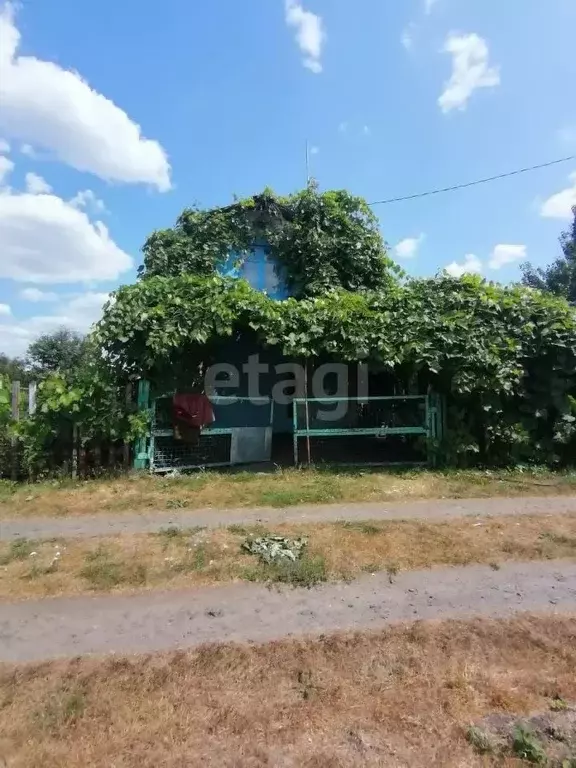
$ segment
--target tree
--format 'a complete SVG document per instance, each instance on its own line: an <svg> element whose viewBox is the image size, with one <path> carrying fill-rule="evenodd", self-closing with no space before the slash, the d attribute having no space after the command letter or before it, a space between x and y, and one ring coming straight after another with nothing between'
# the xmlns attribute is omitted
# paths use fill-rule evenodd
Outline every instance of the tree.
<svg viewBox="0 0 576 768"><path fill-rule="evenodd" d="M576 205L572 210L574 217L571 229L561 233L560 242L563 254L547 267L543 268L536 268L529 262L521 265L523 276L522 280L523 284L537 289L548 291L565 298L571 303L576 304Z"/></svg>
<svg viewBox="0 0 576 768"><path fill-rule="evenodd" d="M27 354L27 363L33 373L43 376L54 372L69 373L78 367L86 352L86 341L82 336L68 328L63 327L52 333L48 333L41 336L29 346Z"/></svg>
<svg viewBox="0 0 576 768"><path fill-rule="evenodd" d="M25 365L23 361L17 358L12 358L0 352L0 378L4 377L10 381L14 380L18 380L22 382L26 382L29 375L25 369Z"/></svg>

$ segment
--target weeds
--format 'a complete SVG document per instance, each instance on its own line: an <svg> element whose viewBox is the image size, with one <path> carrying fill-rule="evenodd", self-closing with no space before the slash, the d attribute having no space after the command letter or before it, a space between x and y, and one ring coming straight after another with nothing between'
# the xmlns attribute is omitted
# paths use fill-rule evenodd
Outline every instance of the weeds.
<svg viewBox="0 0 576 768"><path fill-rule="evenodd" d="M550 702L550 710L554 712L560 712L565 711L569 708L567 702L562 698L557 696Z"/></svg>
<svg viewBox="0 0 576 768"><path fill-rule="evenodd" d="M231 534L244 536L265 537L270 535L270 531L265 526L258 524L247 526L236 524L232 524L226 528Z"/></svg>
<svg viewBox="0 0 576 768"><path fill-rule="evenodd" d="M147 566L142 563L129 563L113 560L107 550L101 547L86 556L86 562L79 575L88 582L92 589L108 591L122 584L127 584L133 586L143 586L147 580Z"/></svg>
<svg viewBox="0 0 576 768"><path fill-rule="evenodd" d="M490 754L494 752L494 746L490 738L486 732L475 726L470 726L467 732L466 737L468 741L474 748L477 751L481 754Z"/></svg>
<svg viewBox="0 0 576 768"><path fill-rule="evenodd" d="M551 542L552 543L561 546L566 546L572 548L576 548L576 537L560 534L556 534L552 532L546 532L541 535L541 538Z"/></svg>
<svg viewBox="0 0 576 768"><path fill-rule="evenodd" d="M166 505L166 509L179 509L186 508L187 504L186 500L179 498L172 498L167 500Z"/></svg>
<svg viewBox="0 0 576 768"><path fill-rule="evenodd" d="M84 714L86 706L86 697L84 693L81 689L69 691L63 691L58 694L52 694L42 709L38 710L33 713L33 720L37 726L44 730L52 731L56 731L73 726Z"/></svg>
<svg viewBox="0 0 576 768"><path fill-rule="evenodd" d="M21 538L17 538L10 543L7 552L0 556L0 565L2 566L7 565L13 561L24 560L29 557L38 545L35 541L22 537Z"/></svg>
<svg viewBox="0 0 576 768"><path fill-rule="evenodd" d="M182 530L177 526L166 526L168 527L163 527L158 531L158 535L165 538L169 540L178 538L183 535Z"/></svg>
<svg viewBox="0 0 576 768"><path fill-rule="evenodd" d="M259 503L265 506L271 506L276 508L293 506L301 504L330 503L342 500L343 494L340 488L333 482L328 479L325 483L319 486L306 489L302 489L301 485L293 489L279 490L261 490Z"/></svg>
<svg viewBox="0 0 576 768"><path fill-rule="evenodd" d="M326 581L328 577L326 563L324 557L319 555L315 556L305 555L297 561L285 561L268 565L262 566L265 579L273 583L285 583L293 586L310 588Z"/></svg>
<svg viewBox="0 0 576 768"><path fill-rule="evenodd" d="M530 729L520 724L514 729L512 749L514 754L520 758L529 762L540 765L545 765L547 762L547 755L542 745L538 740Z"/></svg>
<svg viewBox="0 0 576 768"><path fill-rule="evenodd" d="M363 521L341 521L339 524L345 529L358 532L367 535L376 535L382 533L382 528L372 523Z"/></svg>
<svg viewBox="0 0 576 768"><path fill-rule="evenodd" d="M199 544L198 546L190 550L184 559L175 563L171 566L171 570L177 573L186 573L203 570L206 566L207 558L207 553L205 544Z"/></svg>
<svg viewBox="0 0 576 768"><path fill-rule="evenodd" d="M313 676L311 670L300 670L297 675L298 687L299 693L304 700L309 700L312 696L315 693L319 690L318 686L313 683Z"/></svg>

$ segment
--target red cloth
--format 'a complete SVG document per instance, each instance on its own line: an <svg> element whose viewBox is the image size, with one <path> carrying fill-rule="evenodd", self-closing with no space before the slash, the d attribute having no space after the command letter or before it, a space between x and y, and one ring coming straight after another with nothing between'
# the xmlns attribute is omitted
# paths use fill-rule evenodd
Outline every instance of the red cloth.
<svg viewBox="0 0 576 768"><path fill-rule="evenodd" d="M211 402L205 394L175 394L173 398L173 413L175 422L180 422L187 426L199 430L215 421L214 413Z"/></svg>

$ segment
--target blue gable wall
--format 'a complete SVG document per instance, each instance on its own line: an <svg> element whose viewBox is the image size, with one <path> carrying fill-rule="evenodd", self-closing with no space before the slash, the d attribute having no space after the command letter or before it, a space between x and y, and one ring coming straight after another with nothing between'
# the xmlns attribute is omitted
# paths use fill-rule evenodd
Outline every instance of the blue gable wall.
<svg viewBox="0 0 576 768"><path fill-rule="evenodd" d="M263 242L257 242L253 246L248 256L244 257L240 254L232 252L219 271L224 276L243 278L256 290L264 292L272 299L281 300L288 298L291 294L281 275L281 270L277 268L276 263L269 253L269 247ZM240 261L239 267L235 264Z"/></svg>

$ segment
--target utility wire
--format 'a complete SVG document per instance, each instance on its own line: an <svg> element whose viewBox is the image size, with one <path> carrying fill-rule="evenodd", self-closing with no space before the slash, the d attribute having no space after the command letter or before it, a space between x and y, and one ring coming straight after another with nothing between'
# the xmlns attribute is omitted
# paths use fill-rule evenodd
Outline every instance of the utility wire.
<svg viewBox="0 0 576 768"><path fill-rule="evenodd" d="M370 206L382 205L421 198L425 197L449 192L483 184L505 178L541 169L576 159L576 155L572 155L545 163L536 165L489 177L469 182L410 195L382 200L370 203Z"/></svg>

